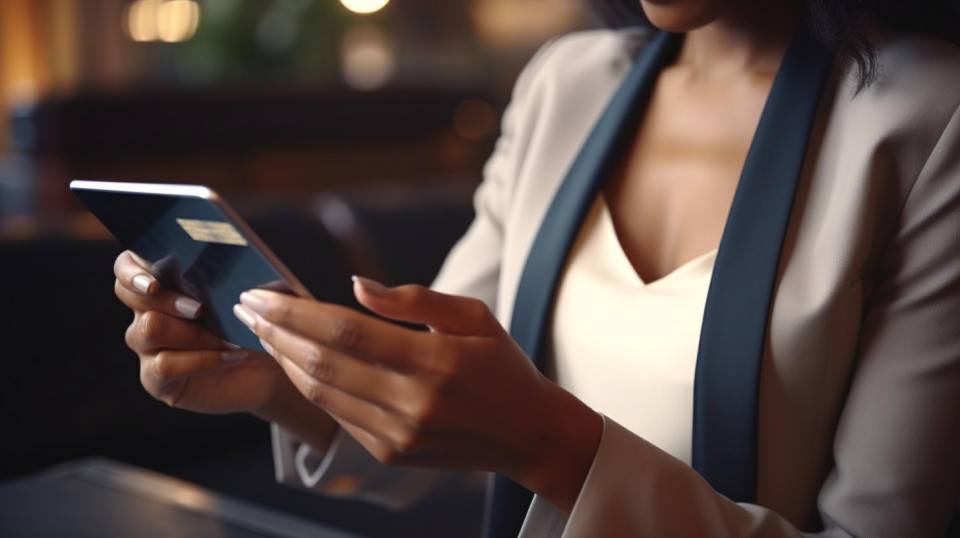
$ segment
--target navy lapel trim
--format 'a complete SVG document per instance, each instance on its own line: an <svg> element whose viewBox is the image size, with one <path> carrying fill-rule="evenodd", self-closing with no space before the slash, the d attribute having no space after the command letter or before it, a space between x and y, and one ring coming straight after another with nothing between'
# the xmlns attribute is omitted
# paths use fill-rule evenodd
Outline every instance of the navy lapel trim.
<svg viewBox="0 0 960 538"><path fill-rule="evenodd" d="M719 247L705 308L695 376L692 462L694 467L719 492L736 502L756 502L757 404L760 366L763 354L769 313L782 246L817 109L833 56L814 42L805 25L801 25L787 51L772 87L746 160Z"/></svg>
<svg viewBox="0 0 960 538"><path fill-rule="evenodd" d="M567 255L584 216L602 183L612 170L617 156L630 139L645 108L659 73L663 67L673 61L678 51L683 36L660 32L647 45L595 125L567 173L544 218L529 252L519 283L511 320L510 334L540 369L543 365L542 347L546 324L549 318L555 289Z"/></svg>
<svg viewBox="0 0 960 538"><path fill-rule="evenodd" d="M661 69L673 61L683 37L661 32L646 46L589 135L552 201L530 250L519 284L511 321L511 335L539 368L543 367L542 347L555 290L564 262L581 222L603 179L608 176L619 152L631 138ZM496 475L491 493L484 535L490 538L512 538L518 535L533 493L504 477Z"/></svg>

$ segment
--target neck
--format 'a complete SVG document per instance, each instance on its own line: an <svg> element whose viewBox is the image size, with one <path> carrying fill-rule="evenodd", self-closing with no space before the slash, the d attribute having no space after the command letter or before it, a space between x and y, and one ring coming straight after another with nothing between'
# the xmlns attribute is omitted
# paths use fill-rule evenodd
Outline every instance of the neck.
<svg viewBox="0 0 960 538"><path fill-rule="evenodd" d="M688 68L699 78L724 80L733 77L771 77L775 75L800 18L800 10L798 4L791 2L761 0L754 2L740 2L727 13L709 24L688 32L676 63Z"/></svg>

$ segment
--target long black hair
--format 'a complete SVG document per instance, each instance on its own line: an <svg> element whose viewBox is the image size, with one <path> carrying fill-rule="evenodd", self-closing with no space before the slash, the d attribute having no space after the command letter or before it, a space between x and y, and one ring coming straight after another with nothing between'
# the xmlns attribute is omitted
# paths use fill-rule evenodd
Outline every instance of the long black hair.
<svg viewBox="0 0 960 538"><path fill-rule="evenodd" d="M916 32L931 35L960 45L960 0L804 0L805 5L812 29L819 41L855 63L858 68L860 87L868 85L876 76L876 59L874 47L867 35L867 29L872 23L893 31ZM641 8L639 0L590 0L594 11L601 22L610 27L643 26L650 25Z"/></svg>

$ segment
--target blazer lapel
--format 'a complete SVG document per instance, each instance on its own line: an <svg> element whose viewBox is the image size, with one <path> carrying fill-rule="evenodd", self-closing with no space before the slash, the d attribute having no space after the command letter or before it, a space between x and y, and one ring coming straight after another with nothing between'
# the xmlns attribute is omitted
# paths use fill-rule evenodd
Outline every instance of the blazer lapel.
<svg viewBox="0 0 960 538"><path fill-rule="evenodd" d="M585 214L604 179L609 175L618 155L635 131L660 70L674 60L683 36L660 32L646 46L586 140L555 196L546 214L531 248L520 281L511 321L511 335L539 368L543 367L542 345L557 283L567 255ZM488 509L485 536L493 538L514 538L518 534L532 497L529 491L502 476L496 476Z"/></svg>
<svg viewBox="0 0 960 538"><path fill-rule="evenodd" d="M741 175L718 251L706 302L695 375L692 465L715 489L737 502L756 502L757 404L760 364L763 356L769 310L780 258L781 249L818 105L833 55L813 42L806 25L801 25L786 53L767 100Z"/></svg>
<svg viewBox="0 0 960 538"><path fill-rule="evenodd" d="M519 283L509 332L530 358L542 369L543 363L542 343L546 333L545 327L550 315L554 292L567 255L585 214L603 182L611 172L617 157L636 131L637 124L645 108L660 70L674 60L683 36L660 32L647 45L589 135L559 188L543 220L528 255Z"/></svg>

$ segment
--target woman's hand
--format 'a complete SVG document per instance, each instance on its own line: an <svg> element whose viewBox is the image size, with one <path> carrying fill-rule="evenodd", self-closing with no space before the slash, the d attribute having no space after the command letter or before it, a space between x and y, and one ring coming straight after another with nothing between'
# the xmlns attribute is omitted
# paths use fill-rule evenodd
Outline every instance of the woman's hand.
<svg viewBox="0 0 960 538"><path fill-rule="evenodd" d="M222 341L194 320L199 316L201 305L195 300L161 287L156 279L148 272L146 263L131 252L125 250L117 259L114 266L116 296L134 311L134 319L126 332L126 344L140 357L140 381L151 396L172 406L205 413L251 412L267 420L278 422L297 436L321 450L327 447L335 429L335 423L299 395L273 359L263 353L242 349Z"/></svg>
<svg viewBox="0 0 960 538"><path fill-rule="evenodd" d="M599 415L541 375L480 300L441 294L413 284L389 289L371 280L356 278L354 292L361 304L383 317L428 325L430 332L410 330L343 307L257 290L244 293L234 311L258 336L302 394L329 413L379 460L391 464L482 469L503 473L541 495L563 510L571 509L595 453L603 425Z"/></svg>

